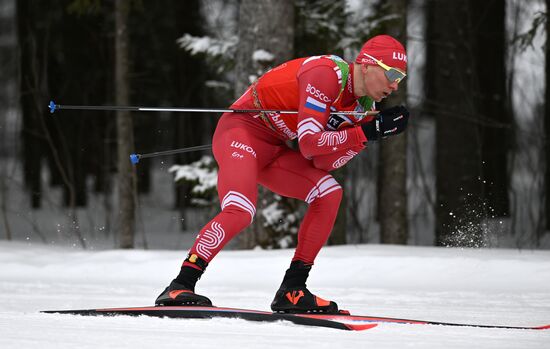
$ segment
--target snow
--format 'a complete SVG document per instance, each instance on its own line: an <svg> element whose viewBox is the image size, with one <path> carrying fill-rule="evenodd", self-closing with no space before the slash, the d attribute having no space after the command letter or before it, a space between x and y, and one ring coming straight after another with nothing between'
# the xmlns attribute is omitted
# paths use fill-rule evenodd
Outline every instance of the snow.
<svg viewBox="0 0 550 349"><path fill-rule="evenodd" d="M255 50L252 55L252 60L258 62L272 62L275 58L275 56L271 53L265 50L261 49L257 50Z"/></svg>
<svg viewBox="0 0 550 349"><path fill-rule="evenodd" d="M236 36L233 36L229 38L222 38L220 39L207 36L200 37L196 37L186 33L181 37L176 40L180 47L189 51L192 55L201 54L206 54L210 56L215 56L232 55L232 51L234 51L238 40Z"/></svg>
<svg viewBox="0 0 550 349"><path fill-rule="evenodd" d="M550 341L550 331L538 331L462 328L416 325L383 324L361 333L299 326L286 323L253 323L230 319L195 320L119 317L84 317L55 314L40 314L39 310L150 305L158 294L176 274L185 252L152 250L114 250L94 251L1 241L0 249L0 348L147 348L160 347L223 348L364 348L547 348ZM324 248L311 274L308 285L312 291L324 297L338 301L341 307L363 315L391 316L453 322L467 322L502 325L531 326L550 323L550 255L547 251L463 249L369 245ZM293 250L222 251L199 282L198 290L212 299L217 305L266 310L292 256Z"/></svg>
<svg viewBox="0 0 550 349"><path fill-rule="evenodd" d="M192 191L196 193L203 193L209 190L215 189L217 185L217 173L218 175L217 167L213 167L214 160L212 156L205 155L199 160L187 165L174 165L169 168L168 172L175 173L174 181L178 182L179 180L184 179L190 181L196 181L199 183L194 186Z"/></svg>

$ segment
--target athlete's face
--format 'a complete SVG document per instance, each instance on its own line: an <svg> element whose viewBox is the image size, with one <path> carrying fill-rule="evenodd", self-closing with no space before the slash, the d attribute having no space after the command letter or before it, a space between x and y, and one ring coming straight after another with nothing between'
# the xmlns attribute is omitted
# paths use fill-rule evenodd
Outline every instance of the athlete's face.
<svg viewBox="0 0 550 349"><path fill-rule="evenodd" d="M379 66L361 64L361 74L363 85L363 93L373 99L374 101L379 102L384 98L390 95L394 91L398 90L398 81L390 81L387 77L383 68Z"/></svg>

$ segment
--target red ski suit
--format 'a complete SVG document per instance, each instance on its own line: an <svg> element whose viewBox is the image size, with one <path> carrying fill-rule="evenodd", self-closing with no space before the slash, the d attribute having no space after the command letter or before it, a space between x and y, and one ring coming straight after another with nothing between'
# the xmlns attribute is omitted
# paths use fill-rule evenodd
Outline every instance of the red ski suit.
<svg viewBox="0 0 550 349"><path fill-rule="evenodd" d="M190 252L210 262L226 243L251 223L256 213L257 185L259 184L280 195L305 201L309 206L298 233L298 244L293 260L300 260L306 263L312 263L331 232L342 196L342 188L328 172L334 169L339 168L362 150L367 140L356 119L350 118L351 126L333 131L328 123L331 110L364 110L353 93L353 64L349 64L334 56L317 56L289 61L269 71L261 77L232 105L232 109L298 110L298 114L280 114L276 113L244 114L226 113L220 118L213 139L213 153L219 166L218 181L218 191L222 211L202 228ZM300 153L288 148L284 142L298 137ZM367 101L367 106L372 109L372 101ZM185 265L197 267L187 261Z"/></svg>

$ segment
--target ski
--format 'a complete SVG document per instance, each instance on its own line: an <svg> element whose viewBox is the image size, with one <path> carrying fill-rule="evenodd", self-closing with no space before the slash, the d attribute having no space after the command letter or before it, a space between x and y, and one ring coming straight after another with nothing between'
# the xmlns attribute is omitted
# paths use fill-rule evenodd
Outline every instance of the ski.
<svg viewBox="0 0 550 349"><path fill-rule="evenodd" d="M277 313L255 310L217 307L187 306L148 306L144 307L90 309L80 310L55 310L41 311L45 313L53 313L92 316L116 316L120 315L137 316L147 316L192 319L231 318L235 318L249 321L266 322L274 322L285 321L301 325L332 328L344 330L352 330L356 331L370 329L382 323L430 325L506 329L529 330L541 330L550 329L550 325L536 326L511 326L444 322L385 317L351 315L344 312L337 314L299 314Z"/></svg>
<svg viewBox="0 0 550 349"><path fill-rule="evenodd" d="M443 326L466 327L486 328L505 329L528 330L543 330L550 329L550 324L539 326L517 326L495 325L464 323L456 323L435 321L419 320L388 317L342 315L335 314L337 315L324 315L323 317L328 320L341 321L348 321L352 323L361 323L370 322L379 324L380 323L412 324L421 325L434 325ZM309 314L305 314L302 316L315 317L320 315Z"/></svg>
<svg viewBox="0 0 550 349"><path fill-rule="evenodd" d="M51 313L67 314L89 316L120 316L118 315L164 317L172 318L195 319L232 318L258 322L273 322L286 321L300 325L323 327L345 330L366 330L377 326L377 323L369 322L354 322L348 323L340 321L332 316L323 317L323 315L311 316L308 314L282 314L270 312L254 310L217 307L191 306L147 306L145 307L121 308L87 309L85 310L54 310L42 311L42 313Z"/></svg>

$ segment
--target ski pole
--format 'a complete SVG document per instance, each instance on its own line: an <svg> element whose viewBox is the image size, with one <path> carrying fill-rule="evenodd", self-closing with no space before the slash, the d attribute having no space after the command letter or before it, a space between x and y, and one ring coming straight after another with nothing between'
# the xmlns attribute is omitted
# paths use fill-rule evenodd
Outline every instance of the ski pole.
<svg viewBox="0 0 550 349"><path fill-rule="evenodd" d="M184 153L202 150L210 149L212 145L208 143L208 145L195 146L191 147L182 148L171 150L156 152L144 154L131 154L130 159L131 163L135 165L135 164L139 163L139 160L145 158L150 158L160 156Z"/></svg>
<svg viewBox="0 0 550 349"><path fill-rule="evenodd" d="M53 101L50 101L48 108L50 109L50 113L54 113L57 110L86 110L109 111L123 111L146 112L191 112L214 113L259 113L261 112L283 114L297 114L299 111L291 110L256 109L246 109L214 108L171 108L149 107L127 106L104 106L78 105L63 105L57 104ZM331 111L331 114L340 115L364 115L368 116L377 114L377 111L368 111L364 112L352 111Z"/></svg>

